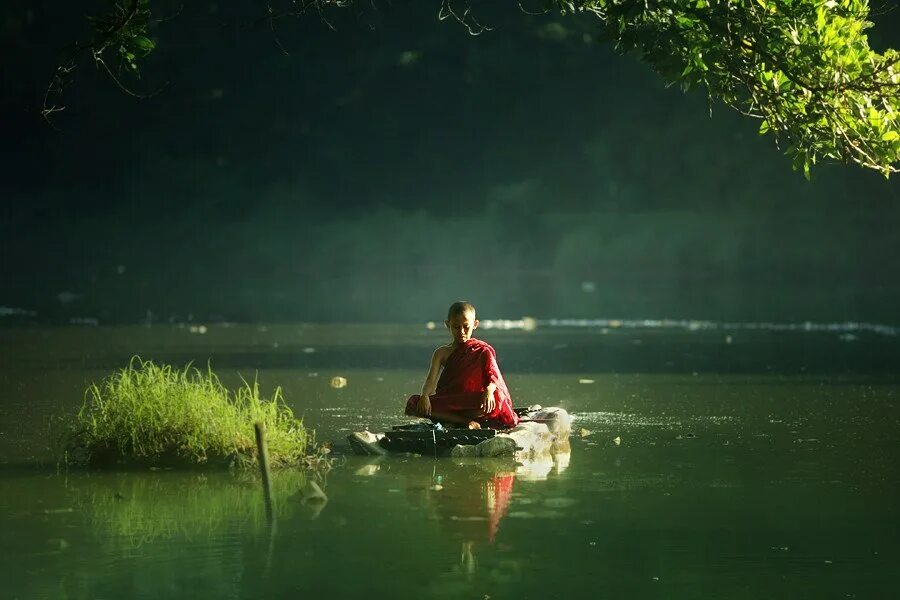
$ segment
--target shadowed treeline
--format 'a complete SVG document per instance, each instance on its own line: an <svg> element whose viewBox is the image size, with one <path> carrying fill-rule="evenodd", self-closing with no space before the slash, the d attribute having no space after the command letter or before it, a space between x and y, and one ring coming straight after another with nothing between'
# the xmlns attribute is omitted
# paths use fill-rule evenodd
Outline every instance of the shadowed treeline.
<svg viewBox="0 0 900 600"><path fill-rule="evenodd" d="M0 223L0 252L7 275L0 287L0 305L36 312L37 321L65 322L74 317L116 322L184 320L405 322L439 318L448 301L466 296L488 316L704 318L742 320L862 320L897 323L898 284L897 185L851 168L821 167L808 184L749 122L715 105L710 119L704 98L667 88L642 66L585 37L585 22L506 11L488 13L496 30L473 38L454 23L439 22L426 2L359 15L338 12L335 32L314 17L284 23L277 33L289 56L278 51L267 28L246 26L248 8L237 5L210 13L196 6L159 29L159 49L143 77L171 85L154 99L138 102L84 71L60 130L26 120L7 124L13 134L1 145L9 175L2 184L12 201ZM3 106L22 111L39 95L53 52L36 42L76 33L81 21L53 18L48 4L7 9L6 42L35 43L35 53L17 63Z"/></svg>
<svg viewBox="0 0 900 600"><path fill-rule="evenodd" d="M134 322L149 315L155 321L196 319L374 321L397 322L439 319L449 299L472 298L487 317L548 316L585 317L603 316L778 320L869 320L895 322L897 265L883 258L897 255L897 238L880 232L884 225L862 217L852 224L822 215L749 215L738 218L719 212L674 211L633 213L601 212L546 214L502 208L495 204L483 213L455 217L386 208L342 218L322 210L295 221L288 216L299 211L267 205L243 222L189 220L167 223L137 223L123 232L110 218L83 223L76 228L43 227L35 237L13 242L28 255L9 267L21 275L8 282L4 303L38 311L38 320L92 317L100 320Z"/></svg>

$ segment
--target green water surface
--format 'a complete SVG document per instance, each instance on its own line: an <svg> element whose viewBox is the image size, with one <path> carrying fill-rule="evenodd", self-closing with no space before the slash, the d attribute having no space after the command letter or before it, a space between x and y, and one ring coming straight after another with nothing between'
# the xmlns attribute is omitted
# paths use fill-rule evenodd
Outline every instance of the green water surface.
<svg viewBox="0 0 900 600"><path fill-rule="evenodd" d="M375 432L398 422L405 395L419 391L432 348L444 340L441 332L413 326L209 326L204 334L186 327L28 328L0 331L0 598L572 598L894 598L900 566L898 456L900 384L893 369L900 354L896 339L864 336L850 340L826 333L753 333L594 331L478 332L496 347L516 404L560 405L575 415L571 454L527 463L395 457L377 460L343 455L345 433L367 427ZM275 477L275 525L268 525L256 473L145 471L84 472L58 465L47 449L47 420L78 407L85 385L124 365L133 353L155 360L213 365L228 385L255 375L266 390L281 384L288 402L322 440L334 440L335 466L329 473L284 472ZM327 502L308 500L312 481L326 493ZM334 390L329 380L345 376L348 386Z"/></svg>

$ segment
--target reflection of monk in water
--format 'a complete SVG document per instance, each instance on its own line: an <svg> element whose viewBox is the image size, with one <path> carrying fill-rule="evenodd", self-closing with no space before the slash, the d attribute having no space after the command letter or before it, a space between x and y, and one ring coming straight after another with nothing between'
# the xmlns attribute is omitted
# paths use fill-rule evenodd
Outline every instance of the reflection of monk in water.
<svg viewBox="0 0 900 600"><path fill-rule="evenodd" d="M515 478L515 473L504 473L502 474L496 474L486 485L486 496L489 515L489 541L493 542L495 538L499 525L501 519L507 512L511 497L513 485Z"/></svg>
<svg viewBox="0 0 900 600"><path fill-rule="evenodd" d="M501 521L508 509L515 477L515 471L497 472L486 480L446 484L440 494L433 495L433 504L442 522L453 522L452 532L469 541L494 541Z"/></svg>
<svg viewBox="0 0 900 600"><path fill-rule="evenodd" d="M448 462L439 466L437 471L433 471L433 465L417 479L423 484L427 482L427 486L411 486L409 490L426 488L425 501L449 535L473 542L493 542L497 534L501 520L508 510L516 474L514 465L503 461L494 463L482 458L481 463L456 464Z"/></svg>

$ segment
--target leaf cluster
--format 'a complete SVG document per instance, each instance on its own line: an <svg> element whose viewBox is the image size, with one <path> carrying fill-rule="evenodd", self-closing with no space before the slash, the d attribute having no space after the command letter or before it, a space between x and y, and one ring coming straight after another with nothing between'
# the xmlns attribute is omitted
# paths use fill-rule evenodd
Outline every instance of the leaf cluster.
<svg viewBox="0 0 900 600"><path fill-rule="evenodd" d="M664 78L686 90L702 85L712 100L716 98L744 114L761 120L760 134L770 133L808 178L811 166L824 158L857 165L891 175L900 159L900 52L890 49L881 54L870 49L865 31L870 28L868 0L550 0L553 7L561 12L585 12L595 14L604 23L604 37L611 39L621 52L636 52Z"/></svg>
<svg viewBox="0 0 900 600"><path fill-rule="evenodd" d="M74 74L82 57L87 55L96 67L107 73L120 89L133 96L145 97L133 91L122 79L124 74L136 78L140 77L139 61L151 54L156 47L149 30L153 24L149 0L108 0L108 10L102 14L87 17L92 29L90 39L84 44L75 43L68 50L65 57L57 67L45 93L42 114L48 121L52 114L65 109L62 100L65 90L72 85Z"/></svg>
<svg viewBox="0 0 900 600"><path fill-rule="evenodd" d="M135 74L139 73L138 60L144 58L154 50L155 44L149 36L148 28L150 24L149 0L110 0L110 8L108 12L100 16L87 17L93 26L94 40L91 50L94 61L105 68L109 69L108 65L112 63Z"/></svg>
<svg viewBox="0 0 900 600"><path fill-rule="evenodd" d="M717 99L746 115L761 120L760 134L769 133L793 160L793 166L809 177L810 167L822 159L856 164L890 176L900 159L900 53L890 48L880 55L869 47L865 31L870 28L868 0L546 0L548 8L564 14L583 13L594 14L602 22L602 35L623 52L635 52L669 82L685 89L704 87L711 102ZM152 22L148 0L109 0L110 10L102 16L92 18L93 35L88 45L78 49L59 66L45 96L44 116L62 109L51 100L62 95L76 66L75 55L87 49L95 63L125 91L134 94L118 79L121 72L139 76L139 62L156 48L147 30ZM326 21L323 9L353 6L357 0L284 0L268 7L261 19L272 27L279 18L301 16L312 9ZM469 2L459 9L452 0L441 0L439 18L455 18L475 34L488 30L472 18Z"/></svg>

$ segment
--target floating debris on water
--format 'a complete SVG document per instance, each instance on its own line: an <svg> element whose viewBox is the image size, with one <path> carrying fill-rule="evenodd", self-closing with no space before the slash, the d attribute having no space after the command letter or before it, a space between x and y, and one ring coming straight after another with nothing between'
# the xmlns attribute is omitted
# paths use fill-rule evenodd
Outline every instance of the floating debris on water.
<svg viewBox="0 0 900 600"><path fill-rule="evenodd" d="M312 354L316 352L316 348L312 347L305 347L300 351L305 354Z"/></svg>
<svg viewBox="0 0 900 600"><path fill-rule="evenodd" d="M620 446L621 444L621 437L618 436L614 438L613 441L616 446Z"/></svg>
<svg viewBox="0 0 900 600"><path fill-rule="evenodd" d="M583 428L581 428L579 433L582 438L590 436L593 432L587 429Z"/></svg>
<svg viewBox="0 0 900 600"><path fill-rule="evenodd" d="M725 338L725 343L729 345L733 343L733 337L730 335L726 335Z"/></svg>
<svg viewBox="0 0 900 600"><path fill-rule="evenodd" d="M202 335L206 334L208 330L205 325L189 325L189 332L193 334L198 334Z"/></svg>
<svg viewBox="0 0 900 600"><path fill-rule="evenodd" d="M579 384L591 384L596 383L594 379L585 378L581 378L578 380Z"/></svg>
<svg viewBox="0 0 900 600"><path fill-rule="evenodd" d="M341 376L334 376L330 381L330 386L335 389L338 389L346 387L348 382L346 378Z"/></svg>

